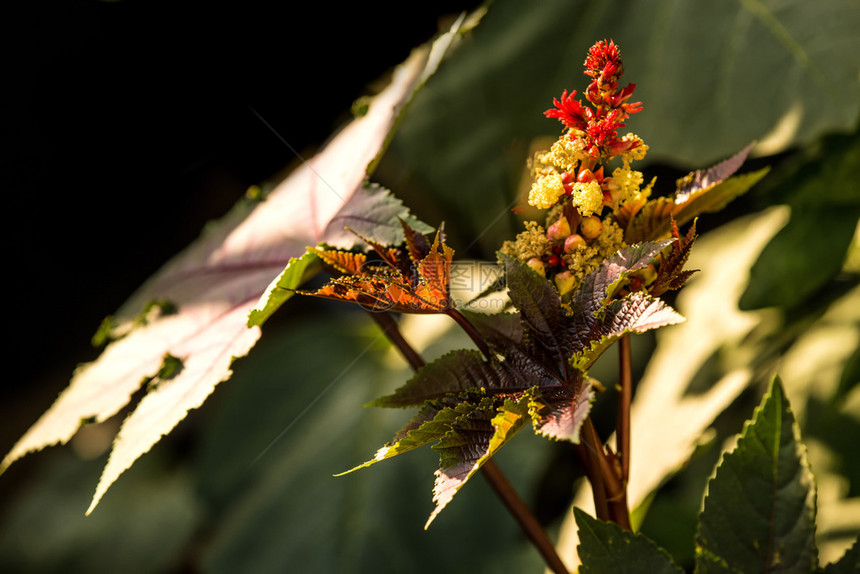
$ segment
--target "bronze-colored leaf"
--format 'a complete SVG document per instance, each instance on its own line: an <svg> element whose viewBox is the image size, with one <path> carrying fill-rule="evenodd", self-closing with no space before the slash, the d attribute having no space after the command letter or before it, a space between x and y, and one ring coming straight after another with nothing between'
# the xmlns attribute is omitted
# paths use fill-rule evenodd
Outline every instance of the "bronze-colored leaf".
<svg viewBox="0 0 860 574"><path fill-rule="evenodd" d="M383 311L390 310L405 313L442 313L450 307L449 284L451 262L454 254L453 250L440 241L441 227L429 249L425 249L426 240L422 241L416 238L417 233L402 221L407 244L408 255L400 250L384 246L374 241L365 239L377 254L380 260L370 261L364 255L332 250L316 250L322 259L345 275L336 278L316 291L302 291L301 294L357 303L372 311Z"/></svg>
<svg viewBox="0 0 860 574"><path fill-rule="evenodd" d="M672 245L671 249L668 253L664 252L659 264L655 281L649 289L649 293L656 297L670 290L676 290L681 288L696 270L682 270L689 256L693 243L697 237L696 232L696 219L692 224L682 239L677 225L673 218L671 222L672 234L676 241Z"/></svg>
<svg viewBox="0 0 860 574"><path fill-rule="evenodd" d="M367 259L366 255L362 253L355 253L344 251L332 250L328 250L317 248L312 248L313 252L326 264L334 268L340 272L349 275L359 274Z"/></svg>

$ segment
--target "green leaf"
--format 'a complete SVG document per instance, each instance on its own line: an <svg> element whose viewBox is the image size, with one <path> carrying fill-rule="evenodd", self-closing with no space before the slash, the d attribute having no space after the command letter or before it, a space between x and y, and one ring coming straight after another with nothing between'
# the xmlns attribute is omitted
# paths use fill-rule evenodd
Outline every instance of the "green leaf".
<svg viewBox="0 0 860 574"><path fill-rule="evenodd" d="M318 268L319 259L314 251L309 250L301 256L292 258L282 272L271 282L255 307L248 315L248 327L261 326L282 305L295 294L295 290Z"/></svg>
<svg viewBox="0 0 860 574"><path fill-rule="evenodd" d="M720 211L730 202L746 192L762 179L769 172L771 168L763 168L756 171L731 177L712 187L708 187L693 193L683 202L676 201L681 206L673 211L676 220L679 226L687 223L697 216L704 213L714 213ZM668 231L668 223L665 230Z"/></svg>
<svg viewBox="0 0 860 574"><path fill-rule="evenodd" d="M748 191L769 172L769 168L764 168L754 172L735 176L731 175L740 168L753 146L751 144L731 157L707 169L695 171L678 180L675 194L671 197L661 197L644 205L625 226L625 240L629 243L657 239L665 236L672 231L671 220L673 217L676 224L682 226L702 213L713 213L721 210L730 202Z"/></svg>
<svg viewBox="0 0 860 574"><path fill-rule="evenodd" d="M440 467L436 472L433 497L436 507L425 524L425 530L477 470L520 430L529 419L526 403L527 399L515 402L508 399L499 408L481 405L457 422L441 441L432 447L441 454Z"/></svg>
<svg viewBox="0 0 860 574"><path fill-rule="evenodd" d="M574 515L579 531L579 540L578 553L582 563L579 572L583 574L636 574L682 574L683 571L672 559L666 551L660 548L645 536L622 529L616 524L602 521L592 517L579 508L574 508Z"/></svg>
<svg viewBox="0 0 860 574"><path fill-rule="evenodd" d="M793 163L792 169L774 176L774 185L780 199L787 201L792 211L791 219L766 247L752 268L749 284L740 301L741 309L748 310L774 306L791 307L801 304L840 272L860 218L860 196L857 192L857 174L860 170L860 135L831 137L816 151Z"/></svg>
<svg viewBox="0 0 860 574"><path fill-rule="evenodd" d="M775 379L768 394L746 426L735 449L724 456L709 484L697 538L696 572L789 572L808 573L816 570L818 557L814 538L816 509L814 480L806 460L805 448L800 442L799 430L779 380Z"/></svg>
<svg viewBox="0 0 860 574"><path fill-rule="evenodd" d="M417 413L413 419L397 432L394 439L378 450L372 459L356 467L335 476L340 476L393 457L441 439L452 429L452 425L465 414L471 412L476 408L474 404L463 402L452 407L442 408L435 408L429 405Z"/></svg>

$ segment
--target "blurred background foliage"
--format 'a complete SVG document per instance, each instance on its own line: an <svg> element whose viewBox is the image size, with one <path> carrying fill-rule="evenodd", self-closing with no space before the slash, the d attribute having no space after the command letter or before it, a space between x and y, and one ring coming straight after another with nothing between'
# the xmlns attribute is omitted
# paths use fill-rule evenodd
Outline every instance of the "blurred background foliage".
<svg viewBox="0 0 860 574"><path fill-rule="evenodd" d="M707 480L726 441L740 431L772 374L779 372L798 417L819 487L821 558L835 560L860 528L860 468L854 455L860 436L860 242L856 231L860 210L860 145L857 132L860 95L860 4L840 0L711 2L544 1L496 0L413 102L375 176L432 226L444 221L458 258L493 260L495 248L522 228L511 208L523 202L525 161L537 141L558 136L558 125L541 114L564 89L585 89L581 66L587 48L596 40L612 37L621 47L627 73L645 107L627 125L652 148L638 168L657 178L657 193L674 190L674 178L728 157L754 139L760 142L746 169L772 165L768 178L721 213L700 218L702 241L713 235L711 261L755 261L732 278L742 290L725 292L737 312L756 316L748 330L712 343L714 351L685 384L687 396L703 393L725 374L743 368L751 373L748 386L716 421L694 457L651 498L641 529L690 566L696 517ZM32 455L0 476L0 570L11 572L403 572L539 572L542 564L481 479L474 479L426 532L420 528L429 513L435 454L425 449L343 477L331 476L366 460L409 417L407 412L359 408L362 404L401 385L409 371L366 316L348 306L293 299L267 326L260 344L236 365L235 376L118 481L92 516L83 518L113 434L123 416L81 431L71 445ZM277 116L278 94L326 91L322 77L350 66L352 56L385 63L360 81L367 82L404 58L406 52L351 52L350 41L388 35L387 14L352 21L362 34L350 36L337 27L296 44L278 68L270 58L254 72L228 99L257 106L275 127L287 128L310 108L333 118L350 107L343 101L302 105L282 95L293 116ZM562 527L580 477L570 448L522 433L498 455L498 462L555 535ZM34 390L3 397L4 447L10 446L67 382L63 379L41 387L49 397L34 403ZM403 331L429 358L469 343L442 318L405 318ZM207 190L244 188L279 168L272 160L224 183L213 170L193 199L208 218L230 206L223 195L212 194L223 206L213 208ZM615 365L613 351L593 371L610 390L594 406L598 428L610 428ZM774 215L782 213L765 248L727 240ZM169 203L148 207L140 226L177 225ZM645 375L647 358L664 337L635 339L637 378ZM134 11L112 13L86 5L102 29L118 17L131 22ZM115 308L126 294L108 282L99 284ZM718 337L726 331L704 323L692 337ZM214 45L254 42L254 36L213 38ZM156 269L142 265L130 276L139 282ZM115 190L134 178L132 171L116 174ZM239 137L273 139L264 127ZM401 23L395 27L415 46L428 36L405 34ZM687 349L676 341L667 352L683 358ZM111 306L92 319L85 341ZM317 61L312 68L290 69L306 58ZM101 227L101 234L124 220L115 216ZM242 13L251 30L261 14ZM271 85L280 86L268 99L255 99ZM68 273L76 284L86 284L88 275ZM723 278L710 275L717 297ZM40 370L33 359L23 380ZM263 47L277 52L277 36Z"/></svg>

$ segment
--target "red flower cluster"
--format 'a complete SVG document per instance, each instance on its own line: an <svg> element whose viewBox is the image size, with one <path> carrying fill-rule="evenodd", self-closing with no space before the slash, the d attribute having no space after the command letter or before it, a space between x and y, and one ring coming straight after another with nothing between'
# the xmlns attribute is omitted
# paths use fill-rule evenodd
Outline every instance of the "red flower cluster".
<svg viewBox="0 0 860 574"><path fill-rule="evenodd" d="M585 74L594 79L586 90L585 97L595 108L585 106L575 99L576 91L569 93L565 90L560 99L553 99L555 107L544 112L546 117L559 119L566 127L572 130L570 137L572 141L578 138L584 140L584 148L591 157L597 158L602 155L607 159L628 152L640 144L636 141L626 141L618 138L617 130L625 125L625 121L628 115L642 110L642 102L627 103L636 88L635 84L630 84L619 90L618 81L623 74L623 67L619 50L613 41L599 41L591 47L585 61Z"/></svg>

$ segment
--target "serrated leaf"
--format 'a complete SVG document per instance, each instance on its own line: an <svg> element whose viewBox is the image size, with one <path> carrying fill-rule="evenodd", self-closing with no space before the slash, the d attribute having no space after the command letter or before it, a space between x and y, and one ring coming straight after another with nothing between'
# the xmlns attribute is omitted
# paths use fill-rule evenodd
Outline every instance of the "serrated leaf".
<svg viewBox="0 0 860 574"><path fill-rule="evenodd" d="M697 170L678 180L675 195L675 204L685 204L695 196L711 189L724 181L738 170L743 164L755 144L750 144L733 156L707 169Z"/></svg>
<svg viewBox="0 0 860 574"><path fill-rule="evenodd" d="M697 183L682 188L679 195L673 198L660 197L645 203L625 225L625 242L636 242L657 239L665 236L671 232L671 218L679 225L684 225L703 213L713 213L721 210L730 202L748 191L769 172L769 168L764 168L757 171L731 177L717 183L710 182L710 177L704 176L693 178ZM707 182L711 184L706 187L697 187Z"/></svg>
<svg viewBox="0 0 860 574"><path fill-rule="evenodd" d="M639 292L635 292L620 300L612 301L594 323L588 334L590 344L575 354L571 360L574 366L584 372L613 344L624 335L630 333L640 334L658 328L683 322L685 318L662 301Z"/></svg>
<svg viewBox="0 0 860 574"><path fill-rule="evenodd" d="M555 440L562 440L578 443L580 439L580 430L590 410L594 395L590 379L580 379L574 384L559 388L542 390L538 396L532 399L529 405L536 433Z"/></svg>
<svg viewBox="0 0 860 574"><path fill-rule="evenodd" d="M700 215L704 213L713 213L721 210L730 202L750 189L764 177L769 172L771 168L763 168L756 171L731 177L715 186L692 192L682 202L676 199L673 215L679 225L683 225ZM668 221L659 231L668 231Z"/></svg>
<svg viewBox="0 0 860 574"><path fill-rule="evenodd" d="M528 266L509 256L499 253L499 257L505 266L505 275L510 299L519 312L520 319L531 335L533 342L542 347L545 355L553 357L552 370L563 379L567 379L570 374L566 359L572 349L566 328L566 318L561 306L561 299L553 284L539 275Z"/></svg>
<svg viewBox="0 0 860 574"><path fill-rule="evenodd" d="M505 266L505 273L510 300L520 313L520 318L528 327L546 346L564 349L567 345L563 338L559 339L560 327L563 323L564 315L561 309L561 299L553 284L526 265L515 259L500 253L500 257Z"/></svg>
<svg viewBox="0 0 860 574"><path fill-rule="evenodd" d="M582 563L579 569L580 574L624 574L628 573L657 574L683 574L684 570L674 563L669 554L643 535L624 530L616 524L602 521L592 517L579 508L574 508L574 515L579 531L579 540L578 553Z"/></svg>
<svg viewBox="0 0 860 574"><path fill-rule="evenodd" d="M477 408L460 422L433 448L441 453L440 467L436 472L433 500L437 505L425 524L426 529L474 473L523 427L528 420L527 406L507 399L499 408Z"/></svg>
<svg viewBox="0 0 860 574"><path fill-rule="evenodd" d="M799 430L779 380L775 379L768 394L745 427L735 449L724 456L708 486L697 539L696 572L813 572L818 566L817 550L814 539L816 506L814 480L806 460L805 449L800 442Z"/></svg>
<svg viewBox="0 0 860 574"><path fill-rule="evenodd" d="M317 243L328 223L366 178L368 164L378 156L400 111L427 73L427 49L418 51L394 73L391 84L375 98L369 112L343 129L322 152L293 172L260 203L240 205L179 257L170 262L129 300L117 316L127 319L135 316L146 302L164 298L175 304L178 313L158 318L107 346L98 360L77 370L69 386L3 459L2 469L29 452L70 440L83 420L103 421L122 409L144 381L153 380L154 387L124 421L90 507L89 513L115 479L184 418L189 410L199 407L220 381L230 377L233 360L246 354L261 335L258 325L247 326L249 314L274 278L291 259L305 253L305 245ZM166 353L183 361L183 370L167 381L154 380ZM259 308L272 309L266 303Z"/></svg>
<svg viewBox="0 0 860 574"><path fill-rule="evenodd" d="M422 404L426 401L438 399L449 394L456 394L470 390L486 394L510 393L521 392L533 386L554 386L560 383L545 373L538 372L526 373L498 360L486 360L480 352L475 350L456 350L442 356L419 369L404 386L398 389L391 395L373 401L369 406L388 407L404 407ZM526 378L528 373L534 376Z"/></svg>
<svg viewBox="0 0 860 574"><path fill-rule="evenodd" d="M452 427L453 423L466 413L471 411L474 407L467 403L461 403L453 407L439 408L429 405L422 409L405 425L400 429L392 440L378 450L372 459L358 466L337 475L340 476L371 465L441 439Z"/></svg>
<svg viewBox="0 0 860 574"><path fill-rule="evenodd" d="M351 249L355 244L355 235L372 238L384 245L397 245L405 241L401 221L406 221L412 229L420 233L431 233L433 228L411 216L408 208L388 190L370 182L358 189L347 201L340 210L329 222L322 238L323 242L332 247L343 250Z"/></svg>
<svg viewBox="0 0 860 574"><path fill-rule="evenodd" d="M604 307L622 280L631 273L644 268L650 264L664 248L674 241L670 239L633 245L622 249L608 259L601 263L600 267L585 277L580 286L571 297L572 319L568 327L571 337L576 343L577 351L586 348L591 342L600 338L597 313Z"/></svg>
<svg viewBox="0 0 860 574"><path fill-rule="evenodd" d="M372 239L364 238L380 256L381 262L369 262L365 260L358 264L355 256L346 252L339 253L327 252L324 256L347 274L333 279L327 284L315 291L298 291L304 295L357 303L371 311L385 311L390 310L403 313L421 313L430 314L444 312L450 308L450 273L453 250L439 241L443 233L441 226L427 252L418 251L413 229L401 220L405 235L409 238L408 245L408 257L401 251L389 248Z"/></svg>
<svg viewBox="0 0 860 574"><path fill-rule="evenodd" d="M684 270L684 266L689 257L692 246L696 238L696 220L694 219L692 224L682 239L676 221L671 220L672 232L672 237L676 240L670 251L664 253L657 270L657 276L648 290L653 296L658 296L669 290L676 290L681 288L696 270Z"/></svg>
<svg viewBox="0 0 860 574"><path fill-rule="evenodd" d="M678 180L676 191L671 198L660 197L621 211L619 220L625 231L625 240L629 243L659 239L671 232L673 218L678 225L684 225L700 214L719 211L731 201L747 191L769 172L769 167L751 173L730 177L743 163L752 148L751 144L735 155L707 169L695 171Z"/></svg>

